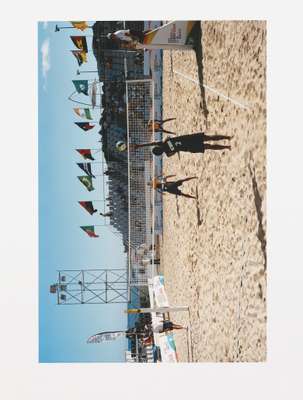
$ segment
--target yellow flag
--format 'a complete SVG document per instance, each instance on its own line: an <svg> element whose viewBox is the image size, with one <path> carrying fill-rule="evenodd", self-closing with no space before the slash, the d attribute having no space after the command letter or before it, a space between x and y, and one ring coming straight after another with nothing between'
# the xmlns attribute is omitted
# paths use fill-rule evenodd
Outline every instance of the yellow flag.
<svg viewBox="0 0 303 400"><path fill-rule="evenodd" d="M74 28L80 29L82 31L89 27L89 26L86 21L71 21L71 25L72 24Z"/></svg>
<svg viewBox="0 0 303 400"><path fill-rule="evenodd" d="M87 62L87 56L86 52L82 51L80 52L79 52L82 58L83 62Z"/></svg>

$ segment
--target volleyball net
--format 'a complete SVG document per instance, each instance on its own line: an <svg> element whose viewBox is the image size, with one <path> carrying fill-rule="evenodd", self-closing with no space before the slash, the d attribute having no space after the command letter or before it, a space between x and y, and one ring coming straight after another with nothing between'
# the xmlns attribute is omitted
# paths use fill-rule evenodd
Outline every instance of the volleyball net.
<svg viewBox="0 0 303 400"><path fill-rule="evenodd" d="M154 273L155 263L155 215L154 211L155 201L155 192L150 184L155 174L155 166L154 157L151 151L151 147L134 148L134 144L146 143L154 141L154 82L150 79L142 80L126 80L127 138L128 164L128 231L129 241L128 264L128 271L129 293L132 287L148 286L148 278L152 277Z"/></svg>

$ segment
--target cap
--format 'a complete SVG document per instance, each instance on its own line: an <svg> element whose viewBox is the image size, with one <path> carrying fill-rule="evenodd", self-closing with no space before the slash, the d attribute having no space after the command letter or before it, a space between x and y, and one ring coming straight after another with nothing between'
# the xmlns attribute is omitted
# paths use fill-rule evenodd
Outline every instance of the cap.
<svg viewBox="0 0 303 400"><path fill-rule="evenodd" d="M107 36L108 39L112 39L111 38L112 33L108 33Z"/></svg>

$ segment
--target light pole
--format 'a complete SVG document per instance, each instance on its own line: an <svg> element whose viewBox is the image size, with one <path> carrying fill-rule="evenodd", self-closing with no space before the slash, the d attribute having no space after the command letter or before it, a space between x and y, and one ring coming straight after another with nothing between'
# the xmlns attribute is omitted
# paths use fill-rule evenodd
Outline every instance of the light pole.
<svg viewBox="0 0 303 400"><path fill-rule="evenodd" d="M80 71L78 68L77 73L77 75L80 75L82 73L98 73L98 70L88 70Z"/></svg>

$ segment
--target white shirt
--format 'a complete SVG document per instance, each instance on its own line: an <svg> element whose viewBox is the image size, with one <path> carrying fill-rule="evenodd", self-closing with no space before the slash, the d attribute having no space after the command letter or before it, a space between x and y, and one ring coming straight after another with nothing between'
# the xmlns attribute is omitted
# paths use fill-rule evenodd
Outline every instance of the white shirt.
<svg viewBox="0 0 303 400"><path fill-rule="evenodd" d="M132 38L131 37L126 35L127 32L129 35L129 30L119 30L115 32L114 31L115 36L119 38L121 40L130 42L131 40L132 42Z"/></svg>

